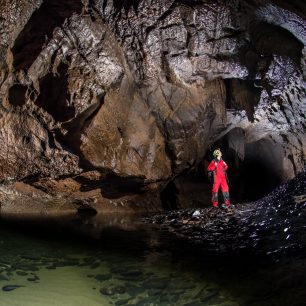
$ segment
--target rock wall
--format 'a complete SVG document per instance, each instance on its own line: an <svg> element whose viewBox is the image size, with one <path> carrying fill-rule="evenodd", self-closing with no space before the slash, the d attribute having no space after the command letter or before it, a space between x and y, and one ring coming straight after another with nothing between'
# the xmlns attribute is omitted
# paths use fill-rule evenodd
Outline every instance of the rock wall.
<svg viewBox="0 0 306 306"><path fill-rule="evenodd" d="M0 5L1 38L0 43L0 142L0 180L22 180L38 186L47 178L58 180L68 177L73 178L90 171L117 176L128 181L136 179L139 188L155 190L184 171L198 165L207 151L222 137L230 135L229 147L242 159L255 152L247 148L254 144L259 151L256 156L263 159L266 154L275 154L278 161L276 168L283 180L292 178L305 167L306 139L305 48L306 36L305 5L297 1L270 1L130 0L80 0L76 1L44 0L31 1L17 0L11 1L1 0ZM92 188L96 188L107 176L93 181ZM256 146L258 142L270 144L268 152L266 145Z"/></svg>

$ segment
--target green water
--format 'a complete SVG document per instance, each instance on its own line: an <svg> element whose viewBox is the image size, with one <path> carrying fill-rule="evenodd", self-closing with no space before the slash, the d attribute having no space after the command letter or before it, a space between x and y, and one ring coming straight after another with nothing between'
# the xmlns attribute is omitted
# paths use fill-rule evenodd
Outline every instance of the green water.
<svg viewBox="0 0 306 306"><path fill-rule="evenodd" d="M201 248L178 240L162 232L139 227L131 220L113 220L106 225L102 219L84 220L60 221L69 226L62 227L54 223L35 224L31 222L21 225L17 223L0 226L0 245L1 249L0 260L0 306L89 305L145 305L149 306L184 305L192 306L201 305L231 306L242 305L262 306L269 305L303 305L303 284L281 283L283 277L289 277L285 269L292 271L293 265L277 265L271 268L264 264L259 268L252 265L253 259L237 261L227 257L214 258L201 254ZM303 265L304 261L295 263L294 267L302 273L298 265ZM292 293L298 301L293 303Z"/></svg>

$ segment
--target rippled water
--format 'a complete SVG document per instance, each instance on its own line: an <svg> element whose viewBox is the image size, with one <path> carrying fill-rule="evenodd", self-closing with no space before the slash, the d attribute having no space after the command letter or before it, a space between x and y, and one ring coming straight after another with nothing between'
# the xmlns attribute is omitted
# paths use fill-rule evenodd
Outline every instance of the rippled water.
<svg viewBox="0 0 306 306"><path fill-rule="evenodd" d="M63 220L38 222L31 220L27 222L2 223L0 227L0 245L1 249L0 260L0 306L85 305L145 305L149 306L184 305L192 306L201 305L216 305L225 306L248 305L256 306L275 305L306 305L305 258L282 258L275 262L268 257L250 254L233 257L225 254L212 256L203 249L157 229L151 229L147 224L144 228L131 217L117 216L97 216L90 218L67 218Z"/></svg>

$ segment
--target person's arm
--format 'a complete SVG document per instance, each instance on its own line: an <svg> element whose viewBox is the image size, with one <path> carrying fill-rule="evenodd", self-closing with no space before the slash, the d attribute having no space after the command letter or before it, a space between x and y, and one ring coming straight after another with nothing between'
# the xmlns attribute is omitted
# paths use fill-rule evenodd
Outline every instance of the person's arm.
<svg viewBox="0 0 306 306"><path fill-rule="evenodd" d="M208 167L207 170L210 171L215 171L217 168L217 166L214 160L212 161L211 162Z"/></svg>
<svg viewBox="0 0 306 306"><path fill-rule="evenodd" d="M222 160L223 162L223 167L226 172L228 168L228 166L226 162Z"/></svg>

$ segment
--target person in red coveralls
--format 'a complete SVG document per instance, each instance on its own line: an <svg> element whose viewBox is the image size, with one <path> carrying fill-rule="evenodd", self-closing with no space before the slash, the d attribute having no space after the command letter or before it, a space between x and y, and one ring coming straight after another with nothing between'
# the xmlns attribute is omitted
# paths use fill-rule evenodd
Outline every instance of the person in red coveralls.
<svg viewBox="0 0 306 306"><path fill-rule="evenodd" d="M213 175L212 197L212 203L214 207L218 207L218 191L221 185L221 188L226 206L229 207L230 205L229 188L227 183L227 179L226 172L228 168L228 166L222 159L222 154L219 148L218 150L214 150L213 154L214 158L209 165L207 170Z"/></svg>

